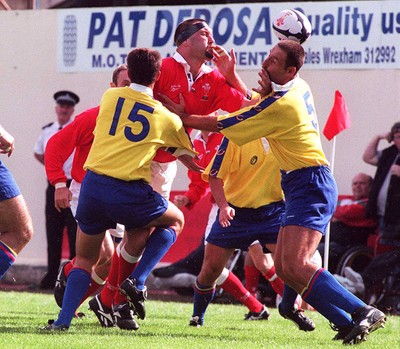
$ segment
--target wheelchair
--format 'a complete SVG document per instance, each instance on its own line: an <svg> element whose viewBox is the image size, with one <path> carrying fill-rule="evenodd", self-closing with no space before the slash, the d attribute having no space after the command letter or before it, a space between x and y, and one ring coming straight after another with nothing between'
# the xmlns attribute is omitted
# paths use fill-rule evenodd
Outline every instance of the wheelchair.
<svg viewBox="0 0 400 349"><path fill-rule="evenodd" d="M347 250L341 258L337 266L336 274L343 276L345 276L344 271L347 266L359 273L362 273L376 255L396 249L396 247L381 244L378 234L371 234L368 239L368 242L366 246L355 246ZM400 274L395 272L390 276L386 277L382 282L371 289L367 289L363 295L358 295L368 304L374 304L383 311L394 314L400 314L400 284L398 276L392 276ZM393 268L397 270L400 266L393 265Z"/></svg>

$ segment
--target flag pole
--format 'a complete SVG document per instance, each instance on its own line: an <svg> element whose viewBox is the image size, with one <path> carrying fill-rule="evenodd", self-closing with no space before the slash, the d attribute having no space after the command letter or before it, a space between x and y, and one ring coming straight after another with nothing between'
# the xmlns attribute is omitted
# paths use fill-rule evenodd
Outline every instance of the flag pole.
<svg viewBox="0 0 400 349"><path fill-rule="evenodd" d="M336 90L335 92L334 103L323 130L323 133L329 142L333 138L330 166L333 175L334 170L334 166L336 143L336 135L351 126L350 116L347 109L344 99L340 91ZM329 222L326 232L325 237L324 255L324 259L323 264L325 269L328 269L330 231L331 223Z"/></svg>
<svg viewBox="0 0 400 349"><path fill-rule="evenodd" d="M329 263L328 262L329 258L329 254L330 234L330 227L331 223L329 221L326 232L325 236L324 253L324 258L323 265L326 270L328 270ZM336 140L336 136L333 137L330 165L332 176L334 173L334 162L335 156Z"/></svg>

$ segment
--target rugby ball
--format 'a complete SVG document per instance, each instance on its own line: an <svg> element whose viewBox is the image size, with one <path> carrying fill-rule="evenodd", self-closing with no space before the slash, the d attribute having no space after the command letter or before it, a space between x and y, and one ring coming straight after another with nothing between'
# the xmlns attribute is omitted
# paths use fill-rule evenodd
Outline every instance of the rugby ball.
<svg viewBox="0 0 400 349"><path fill-rule="evenodd" d="M310 38L312 29L311 24L306 16L301 12L297 10L292 9L290 10L284 10L279 13L274 20L272 26L273 31L276 36L279 40L287 39L296 41L302 44Z"/></svg>

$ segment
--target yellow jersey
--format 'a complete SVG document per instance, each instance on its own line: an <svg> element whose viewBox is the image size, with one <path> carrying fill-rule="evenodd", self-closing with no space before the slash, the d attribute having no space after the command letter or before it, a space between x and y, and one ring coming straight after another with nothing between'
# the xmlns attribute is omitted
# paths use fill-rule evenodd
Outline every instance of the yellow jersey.
<svg viewBox="0 0 400 349"><path fill-rule="evenodd" d="M325 165L329 165L322 148L319 132L317 118L312 94L308 85L304 80L297 77L284 86L273 85L273 92L255 105L227 115L218 116L218 126L221 133L235 143L241 145L253 140L263 137L267 138L281 169L285 171L289 171L306 167Z"/></svg>
<svg viewBox="0 0 400 349"><path fill-rule="evenodd" d="M268 142L265 138L252 141L241 146L237 145L225 138L224 138L217 152L203 174L203 179L206 180L211 177L222 179L224 186L224 191L227 201L237 207L246 208L258 208L265 205L283 200L283 195L280 183L280 172L278 163L271 151Z"/></svg>
<svg viewBox="0 0 400 349"><path fill-rule="evenodd" d="M84 166L85 170L90 170L96 173L127 181L142 179L149 183L151 179L150 164L158 148L163 148L175 156L187 154L193 157L197 154L194 150L190 139L184 128L180 119L177 115L172 113L158 101L153 99L151 89L140 85L133 84L129 87L117 88L110 88L103 94L100 105L100 109L94 132L94 141Z"/></svg>

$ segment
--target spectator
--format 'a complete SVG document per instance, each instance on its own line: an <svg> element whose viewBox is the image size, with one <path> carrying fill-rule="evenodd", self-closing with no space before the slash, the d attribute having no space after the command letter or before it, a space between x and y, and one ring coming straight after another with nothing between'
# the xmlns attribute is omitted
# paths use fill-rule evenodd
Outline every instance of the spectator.
<svg viewBox="0 0 400 349"><path fill-rule="evenodd" d="M69 207L59 211L55 208L54 201L55 187L48 182L46 193L45 213L47 246L47 272L40 283L40 289L53 289L56 281L62 255L63 230L67 227L69 247L69 259L75 258L75 245L77 224ZM45 149L50 138L65 126L72 122L71 118L74 112L74 107L79 101L79 97L74 93L70 91L59 91L54 94L56 105L55 109L57 117L56 121L48 124L42 128L42 131L34 147L34 156L40 163L44 165ZM67 177L67 187L69 188L71 181L71 171L73 155L71 155L64 165L64 169Z"/></svg>
<svg viewBox="0 0 400 349"><path fill-rule="evenodd" d="M376 173L373 182L367 206L367 216L379 219L379 226L380 244L400 247L400 216L399 212L400 202L400 122L396 122L392 127L390 132L378 135L373 138L368 145L363 155L363 160L367 163L377 167ZM378 152L378 145L382 139L394 144Z"/></svg>
<svg viewBox="0 0 400 349"><path fill-rule="evenodd" d="M352 191L353 195L343 195L339 196L338 204L331 220L330 229L329 252L329 259L328 268L332 273L336 272L340 258L346 250L354 246L367 244L368 236L376 231L377 223L376 219L366 217L366 207L372 182L372 177L363 173L357 173L352 180ZM325 243L321 242L318 248L319 252L323 257L324 253Z"/></svg>

